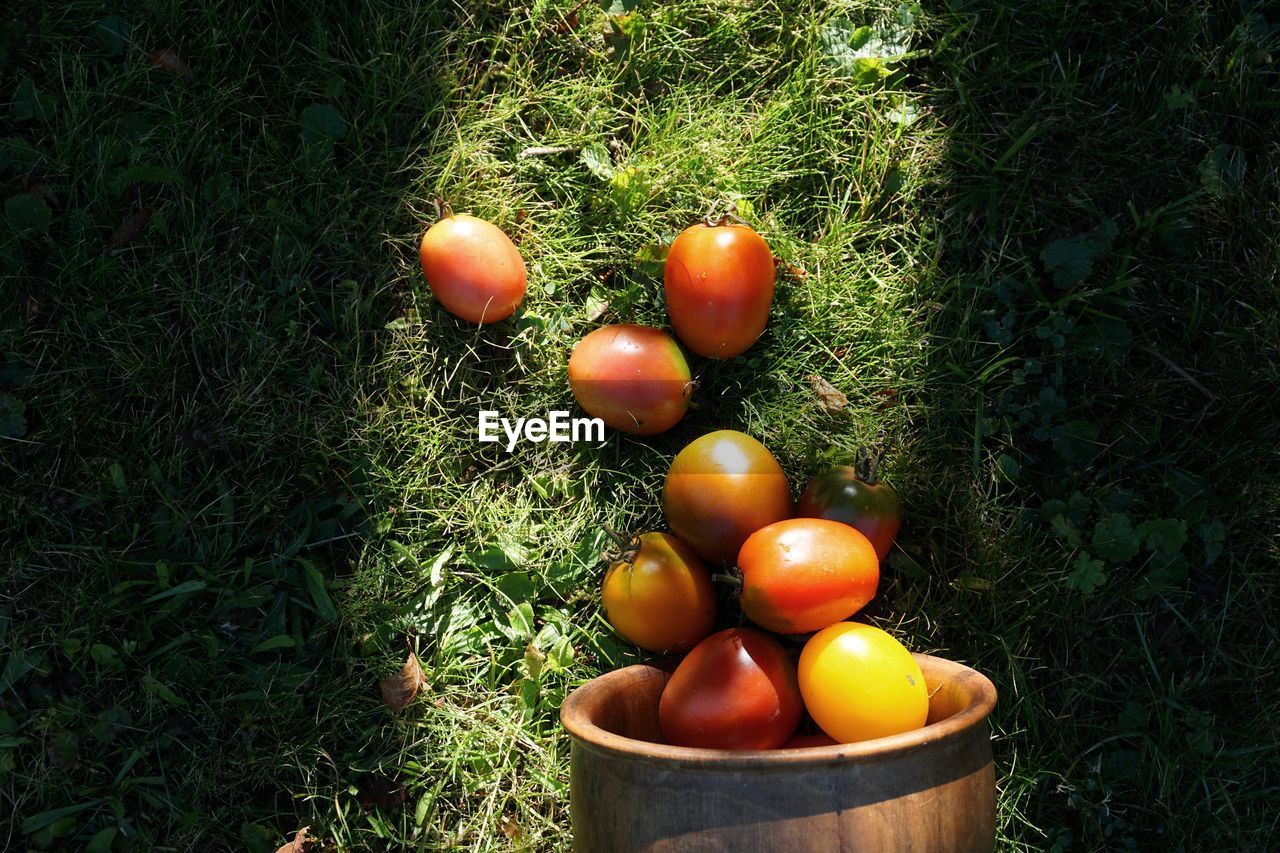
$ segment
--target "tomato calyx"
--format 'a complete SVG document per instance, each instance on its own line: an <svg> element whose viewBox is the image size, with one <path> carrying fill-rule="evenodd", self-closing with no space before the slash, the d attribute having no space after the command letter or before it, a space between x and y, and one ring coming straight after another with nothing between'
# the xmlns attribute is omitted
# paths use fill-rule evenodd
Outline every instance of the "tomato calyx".
<svg viewBox="0 0 1280 853"><path fill-rule="evenodd" d="M620 533L607 523L602 521L599 525L613 543L601 552L601 559L606 563L611 565L620 562L629 565L633 564L639 552L641 546L640 537L636 535L627 536Z"/></svg>
<svg viewBox="0 0 1280 853"><path fill-rule="evenodd" d="M858 449L854 467L856 476L869 485L876 485L878 481L878 470L883 457L883 451L879 449L873 451L865 446Z"/></svg>
<svg viewBox="0 0 1280 853"><path fill-rule="evenodd" d="M743 584L740 570L735 566L722 573L712 573L711 577L712 581L730 587L732 591L732 595L736 597L741 591Z"/></svg>
<svg viewBox="0 0 1280 853"><path fill-rule="evenodd" d="M454 212L450 204L441 195L434 194L429 197L429 202L436 208L436 213L437 221L454 217Z"/></svg>
<svg viewBox="0 0 1280 853"><path fill-rule="evenodd" d="M708 228L725 226L733 224L751 227L749 223L738 214L736 202L730 201L721 213L716 217L717 205L713 205L703 217L701 222Z"/></svg>

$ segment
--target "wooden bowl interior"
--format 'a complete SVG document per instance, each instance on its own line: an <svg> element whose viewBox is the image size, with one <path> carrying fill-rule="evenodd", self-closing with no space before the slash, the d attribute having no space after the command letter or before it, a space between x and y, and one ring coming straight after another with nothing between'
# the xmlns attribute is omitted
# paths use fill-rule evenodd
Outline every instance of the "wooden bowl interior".
<svg viewBox="0 0 1280 853"><path fill-rule="evenodd" d="M670 675L654 667L633 666L604 675L580 689L565 703L564 716L566 725L573 734L588 741L593 740L591 728L630 740L653 744L664 744L658 720L658 707L661 693ZM926 726L933 726L951 720L960 724L960 716L972 716L977 723L985 718L995 700L995 689L985 677L963 665L926 655L915 655L930 693L929 711ZM806 752L840 747L818 747ZM870 741L863 744L867 746L878 742Z"/></svg>

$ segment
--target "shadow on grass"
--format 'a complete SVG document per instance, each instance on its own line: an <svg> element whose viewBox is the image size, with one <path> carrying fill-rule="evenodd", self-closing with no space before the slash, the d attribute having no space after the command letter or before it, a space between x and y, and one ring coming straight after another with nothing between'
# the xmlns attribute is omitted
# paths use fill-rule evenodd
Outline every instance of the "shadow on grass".
<svg viewBox="0 0 1280 853"><path fill-rule="evenodd" d="M926 593L937 643L990 673L1002 691L995 748L1003 768L1001 824L1010 844L1065 849L1266 846L1270 772L1256 757L1274 738L1252 710L1275 701L1255 678L1277 637L1273 552L1263 531L1273 525L1275 405L1267 389L1275 382L1276 151L1261 130L1277 118L1264 94L1276 79L1269 58L1277 44L1276 22L1243 8L1220 12L1188 7L1155 16L1139 3L1007 5L955 2L934 20L948 36L920 70L951 133L946 162L952 175L937 199L942 225L941 273L921 296L949 306L933 324L932 407L941 415L918 441L923 478L950 499L915 521L953 539L906 547L908 566L929 559L949 582Z"/></svg>

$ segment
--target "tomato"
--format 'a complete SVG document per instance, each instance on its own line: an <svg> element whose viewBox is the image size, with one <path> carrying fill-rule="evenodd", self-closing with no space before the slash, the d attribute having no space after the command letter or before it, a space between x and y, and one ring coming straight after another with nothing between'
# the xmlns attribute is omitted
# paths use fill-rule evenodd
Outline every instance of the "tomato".
<svg viewBox="0 0 1280 853"><path fill-rule="evenodd" d="M578 402L590 415L601 418L607 425L620 431L642 435L653 435L669 429L683 417L688 407L692 381L689 367L677 344L669 335L657 329L635 325L611 325L594 330L577 343L569 359L568 373L571 389Z"/></svg>
<svg viewBox="0 0 1280 853"><path fill-rule="evenodd" d="M809 483L796 507L796 516L827 519L850 525L865 535L871 542L880 561L886 557L900 528L901 513L899 500L893 489L886 484L863 481L852 467L840 467L819 475Z"/></svg>
<svg viewBox="0 0 1280 853"><path fill-rule="evenodd" d="M659 705L659 725L669 744L717 749L759 750L776 748L790 739L798 724L803 710L793 663L781 645L771 637L751 629L735 628L715 633L697 645L678 666L665 687Z"/></svg>
<svg viewBox="0 0 1280 853"><path fill-rule="evenodd" d="M664 512L672 531L706 560L732 563L746 538L762 527L790 516L793 508L790 487L785 474L775 458L760 442L740 431L722 430L706 434L687 445L674 459L666 477L663 493Z"/></svg>
<svg viewBox="0 0 1280 853"><path fill-rule="evenodd" d="M700 224L685 229L672 243L667 256L664 272L665 292L669 314L677 336L691 351L706 357L725 359L741 354L757 340L765 328L774 294L775 270L773 255L764 240L749 226L737 224Z"/></svg>
<svg viewBox="0 0 1280 853"><path fill-rule="evenodd" d="M824 733L820 732L813 734L796 734L780 747L782 749L789 749L810 748L836 745L838 742Z"/></svg>
<svg viewBox="0 0 1280 853"><path fill-rule="evenodd" d="M870 625L843 621L816 633L805 645L799 660L798 675L805 706L817 724L836 741L847 743L887 736L920 728L926 723L928 712L928 691L920 668L906 648L889 634Z"/></svg>
<svg viewBox="0 0 1280 853"><path fill-rule="evenodd" d="M745 614L757 625L778 633L805 633L819 630L853 615L875 596L879 579L879 564L869 540L855 529L834 521L796 518L777 522L755 532L745 542L739 552L737 564L742 576L740 603Z"/></svg>
<svg viewBox="0 0 1280 853"><path fill-rule="evenodd" d="M516 247L504 232L489 222L466 214L446 215L427 231L420 244L420 263L431 290L447 311L468 322L481 324L497 322L510 316L524 299L527 283L525 265Z"/></svg>
<svg viewBox="0 0 1280 853"><path fill-rule="evenodd" d="M639 536L628 553L608 567L603 584L603 603L607 618L620 635L646 650L661 652L687 649L711 633L715 616L715 594L710 574L700 559L685 544L669 534L653 532Z"/></svg>

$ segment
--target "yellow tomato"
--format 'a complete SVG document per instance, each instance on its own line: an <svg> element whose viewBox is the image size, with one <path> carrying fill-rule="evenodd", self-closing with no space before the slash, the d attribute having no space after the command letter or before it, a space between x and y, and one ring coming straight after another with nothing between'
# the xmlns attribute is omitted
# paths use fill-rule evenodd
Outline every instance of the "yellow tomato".
<svg viewBox="0 0 1280 853"><path fill-rule="evenodd" d="M840 743L850 743L897 734L922 727L926 721L928 710L928 694L921 670L907 649L889 634L873 626L842 621L819 631L806 644L799 659L798 674L800 689L806 708L822 730Z"/></svg>
<svg viewBox="0 0 1280 853"><path fill-rule="evenodd" d="M637 539L631 561L621 560L610 565L603 583L603 604L609 621L620 635L646 650L660 652L687 650L711 633L715 617L715 593L709 572L697 555L682 541L667 533L645 533Z"/></svg>

